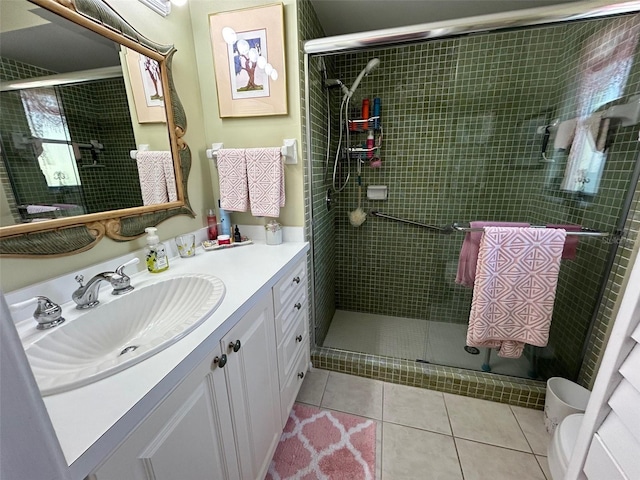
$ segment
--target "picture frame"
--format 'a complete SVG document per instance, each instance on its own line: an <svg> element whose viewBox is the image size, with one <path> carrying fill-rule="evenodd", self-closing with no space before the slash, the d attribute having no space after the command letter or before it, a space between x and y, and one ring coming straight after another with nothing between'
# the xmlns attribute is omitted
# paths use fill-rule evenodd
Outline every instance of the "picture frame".
<svg viewBox="0 0 640 480"><path fill-rule="evenodd" d="M209 15L210 36L214 60L215 76L220 117L249 117L287 114L284 29L284 10L282 3L218 13Z"/></svg>
<svg viewBox="0 0 640 480"><path fill-rule="evenodd" d="M149 58L134 50L123 47L136 114L139 123L166 123L166 113L164 103L163 87L162 82L159 63L155 60Z"/></svg>

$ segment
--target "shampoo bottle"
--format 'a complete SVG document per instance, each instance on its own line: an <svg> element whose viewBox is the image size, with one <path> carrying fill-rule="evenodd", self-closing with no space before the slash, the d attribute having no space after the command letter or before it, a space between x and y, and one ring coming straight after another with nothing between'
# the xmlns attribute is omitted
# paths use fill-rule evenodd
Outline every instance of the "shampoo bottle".
<svg viewBox="0 0 640 480"><path fill-rule="evenodd" d="M373 132L372 130L369 130L366 142L366 148L367 152L366 155L368 159L370 159L374 157L374 152L375 142Z"/></svg>
<svg viewBox="0 0 640 480"><path fill-rule="evenodd" d="M147 245L145 248L146 263L148 271L152 273L159 273L169 269L169 264L165 246L159 240L159 238L156 234L157 228L153 227L149 227L144 230L147 234Z"/></svg>
<svg viewBox="0 0 640 480"><path fill-rule="evenodd" d="M373 124L373 128L376 129L380 129L380 125L381 105L381 99L377 97L374 98L373 109L373 118L374 116Z"/></svg>
<svg viewBox="0 0 640 480"><path fill-rule="evenodd" d="M220 203L220 199L218 202L219 207L220 225L220 230L218 233L221 235L227 235L231 236L231 226L230 217L228 212L221 208Z"/></svg>
<svg viewBox="0 0 640 480"><path fill-rule="evenodd" d="M362 119L361 128L364 132L365 131L369 128L368 122L370 111L370 101L368 98L364 98L362 104L362 108L361 115Z"/></svg>

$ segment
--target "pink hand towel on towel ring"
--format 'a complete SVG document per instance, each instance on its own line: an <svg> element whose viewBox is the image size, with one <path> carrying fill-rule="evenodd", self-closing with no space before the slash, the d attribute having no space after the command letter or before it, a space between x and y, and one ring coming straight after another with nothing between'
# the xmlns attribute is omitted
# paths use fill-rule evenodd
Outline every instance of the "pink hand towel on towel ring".
<svg viewBox="0 0 640 480"><path fill-rule="evenodd" d="M244 149L220 149L217 153L217 161L220 191L220 206L225 210L243 212L247 210L248 204L248 190L246 162Z"/></svg>
<svg viewBox="0 0 640 480"><path fill-rule="evenodd" d="M252 148L245 151L247 166L247 171L251 212L253 216L278 217L280 210L285 204L284 169L280 148L276 147L273 148Z"/></svg>

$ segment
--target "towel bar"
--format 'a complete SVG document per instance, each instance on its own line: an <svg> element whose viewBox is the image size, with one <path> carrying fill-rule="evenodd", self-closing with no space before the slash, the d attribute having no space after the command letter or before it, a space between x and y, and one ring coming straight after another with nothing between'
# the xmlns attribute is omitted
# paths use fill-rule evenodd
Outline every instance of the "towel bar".
<svg viewBox="0 0 640 480"><path fill-rule="evenodd" d="M581 231L567 231L566 235L584 236L599 237L608 237L612 235L608 233L590 229L583 227ZM451 227L454 231L463 232L473 232L484 231L484 228L475 228L465 227L461 226L456 223L452 223ZM544 225L531 225L530 228L548 228Z"/></svg>
<svg viewBox="0 0 640 480"><path fill-rule="evenodd" d="M370 216L385 218L399 222L417 226L438 232L444 234L450 234L454 232L474 232L483 231L485 228L473 228L462 226L455 222L451 224L443 226L430 225L410 220L399 218L376 211L369 211ZM589 237L611 237L612 234L586 228L583 227L581 231L567 231L566 235L573 235ZM532 225L531 228L548 228L544 225ZM612 235L619 238L620 234L619 234Z"/></svg>
<svg viewBox="0 0 640 480"><path fill-rule="evenodd" d="M283 144L280 148L281 154L284 158L284 164L298 164L297 151L297 139L284 139ZM207 158L214 160L214 163L216 163L217 151L223 148L223 143L212 143L210 149L206 149L206 154Z"/></svg>
<svg viewBox="0 0 640 480"><path fill-rule="evenodd" d="M151 150L149 144L139 144L137 150L132 150L130 151L130 155L131 159L136 160L138 151L147 151Z"/></svg>

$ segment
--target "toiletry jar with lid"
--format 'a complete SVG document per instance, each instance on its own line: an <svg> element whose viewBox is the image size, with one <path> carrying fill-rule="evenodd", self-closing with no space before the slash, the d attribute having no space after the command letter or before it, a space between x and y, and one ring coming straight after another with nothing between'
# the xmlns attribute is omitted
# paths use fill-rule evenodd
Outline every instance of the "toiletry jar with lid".
<svg viewBox="0 0 640 480"><path fill-rule="evenodd" d="M266 244L269 245L278 245L282 243L282 232L281 225L275 221L271 221L265 226Z"/></svg>

